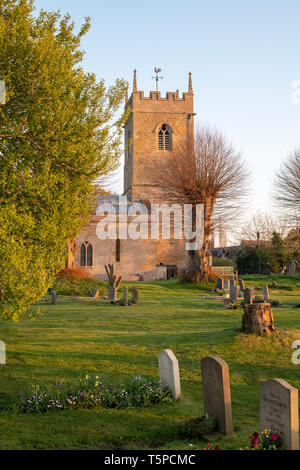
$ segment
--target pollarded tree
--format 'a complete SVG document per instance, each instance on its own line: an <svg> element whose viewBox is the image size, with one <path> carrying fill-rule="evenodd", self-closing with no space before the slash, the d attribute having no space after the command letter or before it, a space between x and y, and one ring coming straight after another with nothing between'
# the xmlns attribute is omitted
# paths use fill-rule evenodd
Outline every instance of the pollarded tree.
<svg viewBox="0 0 300 470"><path fill-rule="evenodd" d="M107 174L118 166L124 116L116 118L116 114L125 99L127 83L121 79L107 89L103 80L98 81L94 74L85 73L81 65L82 60L81 39L89 29L89 18L85 22L77 35L74 31L74 25L68 15L62 17L59 12L41 12L37 17L33 16L33 0L0 0L0 78L6 84L6 103L0 106L0 314L2 318L17 319L29 306L40 298L52 284L54 275L64 265L68 240L76 235L88 217L93 199L93 183L98 176Z"/></svg>
<svg viewBox="0 0 300 470"><path fill-rule="evenodd" d="M163 157L156 162L152 177L153 181L159 188L165 200L182 204L190 204L195 208L197 204L202 205L204 212L203 245L199 250L189 250L189 271L191 276L207 281L210 276L210 270L208 262L208 251L210 235L219 228L221 222L222 229L231 228L238 218L245 210L245 203L248 193L248 171L246 163L221 132L207 127L201 127L196 130L194 143L193 147L184 145L177 151L170 153L166 152Z"/></svg>
<svg viewBox="0 0 300 470"><path fill-rule="evenodd" d="M298 225L300 218L300 148L294 151L281 166L280 170L276 173L274 196L275 202L278 208L282 211L282 210L289 216L290 222L294 221Z"/></svg>

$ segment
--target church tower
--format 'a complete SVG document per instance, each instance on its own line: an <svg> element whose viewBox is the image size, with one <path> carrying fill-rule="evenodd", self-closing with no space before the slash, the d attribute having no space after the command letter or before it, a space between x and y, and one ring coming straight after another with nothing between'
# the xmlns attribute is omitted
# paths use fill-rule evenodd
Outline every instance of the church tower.
<svg viewBox="0 0 300 470"><path fill-rule="evenodd" d="M124 126L125 144L124 187L124 193L130 200L144 200L159 201L158 192L151 177L153 168L164 152L175 152L193 145L194 131L193 90L191 72L189 75L188 92L184 92L181 98L178 90L174 92L167 92L166 97L161 97L160 91L151 91L149 97L145 97L143 91L138 91L136 71L134 70L133 91L126 105L131 111L127 121Z"/></svg>

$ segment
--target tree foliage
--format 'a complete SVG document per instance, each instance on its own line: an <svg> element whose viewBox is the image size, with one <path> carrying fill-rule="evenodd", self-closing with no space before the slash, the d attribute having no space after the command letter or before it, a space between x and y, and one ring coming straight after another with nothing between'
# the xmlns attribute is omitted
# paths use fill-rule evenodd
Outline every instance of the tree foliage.
<svg viewBox="0 0 300 470"><path fill-rule="evenodd" d="M271 242L266 245L258 245L254 247L244 246L237 254L235 260L239 274L268 274L271 272L279 273L289 260L289 258L285 242L279 234L273 231Z"/></svg>
<svg viewBox="0 0 300 470"><path fill-rule="evenodd" d="M6 103L0 106L0 313L3 318L16 319L33 303L39 299L53 282L53 277L64 264L67 241L78 233L83 223L87 220L93 200L93 183L98 176L107 174L118 166L120 151L120 142L124 117L115 117L126 94L127 82L118 79L113 86L107 88L102 78L99 82L94 74L85 73L81 65L84 53L81 49L81 39L89 30L91 20L87 18L77 34L69 15L63 16L58 12L41 12L36 18L33 14L33 0L0 0L0 79L4 80L6 87Z"/></svg>

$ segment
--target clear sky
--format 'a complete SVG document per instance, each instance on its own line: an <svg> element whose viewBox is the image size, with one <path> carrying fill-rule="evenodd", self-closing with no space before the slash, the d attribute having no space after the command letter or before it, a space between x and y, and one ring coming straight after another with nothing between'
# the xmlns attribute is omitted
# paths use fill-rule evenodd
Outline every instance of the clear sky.
<svg viewBox="0 0 300 470"><path fill-rule="evenodd" d="M156 86L152 78L154 66L162 67L164 79L160 83L161 91L187 90L188 72L192 70L195 99L195 109L199 123L217 125L242 152L248 161L252 170L253 197L251 210L271 211L270 197L273 176L281 161L300 144L300 104L292 103L292 83L300 79L300 0L191 0L181 1L175 0L153 1L119 0L38 0L35 5L39 9L68 11L78 26L86 16L92 17L92 28L82 43L86 53L84 68L102 77L110 84L118 77L123 77L132 83L132 71L136 67L138 75L138 87L147 93Z"/></svg>

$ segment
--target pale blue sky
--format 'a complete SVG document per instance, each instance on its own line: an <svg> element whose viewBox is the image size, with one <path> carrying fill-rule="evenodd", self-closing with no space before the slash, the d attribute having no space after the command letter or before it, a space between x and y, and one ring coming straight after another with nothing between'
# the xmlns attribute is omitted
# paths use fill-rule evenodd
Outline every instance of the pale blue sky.
<svg viewBox="0 0 300 470"><path fill-rule="evenodd" d="M110 84L119 76L132 82L132 71L136 67L138 75L138 87L147 93L156 86L152 78L154 65L162 68L164 78L160 83L161 92L187 89L188 72L192 70L195 99L195 110L199 122L215 125L225 132L246 157L252 170L253 190L253 210L271 211L270 196L272 178L281 161L296 147L300 145L300 104L292 104L292 83L300 78L300 0L195 0L185 1L169 0L148 2L132 0L121 1L75 0L37 0L36 5L37 9L68 11L78 25L86 15L92 17L92 28L82 43L86 53L84 68L102 77Z"/></svg>

